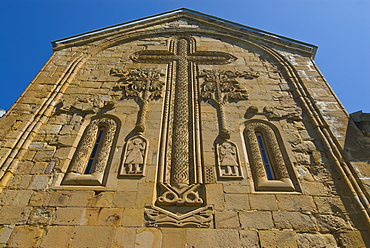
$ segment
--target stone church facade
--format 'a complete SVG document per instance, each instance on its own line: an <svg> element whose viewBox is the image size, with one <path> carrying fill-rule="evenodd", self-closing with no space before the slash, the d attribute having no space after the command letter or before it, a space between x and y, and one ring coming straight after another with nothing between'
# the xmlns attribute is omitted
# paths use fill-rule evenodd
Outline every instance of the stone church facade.
<svg viewBox="0 0 370 248"><path fill-rule="evenodd" d="M0 121L0 174L1 178L0 211L0 244L5 247L363 247L370 245L369 234L370 137L368 132L369 120L367 114L357 113L355 122L351 119L314 63L315 46L186 9L179 9L154 16L97 30L52 42L54 53L18 100Z"/></svg>

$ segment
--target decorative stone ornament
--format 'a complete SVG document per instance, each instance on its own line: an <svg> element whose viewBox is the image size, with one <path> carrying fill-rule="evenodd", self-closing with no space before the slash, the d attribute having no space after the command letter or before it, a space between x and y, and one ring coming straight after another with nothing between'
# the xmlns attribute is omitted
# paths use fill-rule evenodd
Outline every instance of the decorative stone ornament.
<svg viewBox="0 0 370 248"><path fill-rule="evenodd" d="M119 176L133 176L135 177L140 176L144 176L145 171L146 167L146 161L149 141L140 135L136 135L128 140L125 146L125 150L123 154L123 162L120 169Z"/></svg>
<svg viewBox="0 0 370 248"><path fill-rule="evenodd" d="M103 181L108 163L108 160L112 149L112 145L116 134L117 124L113 119L107 118L94 119L89 125L88 125L77 149L68 171L62 183L64 185L93 185L91 186L103 185ZM98 144L97 146L98 139L100 139ZM91 168L87 170L88 166Z"/></svg>
<svg viewBox="0 0 370 248"><path fill-rule="evenodd" d="M243 177L242 170L241 170L238 153L237 147L234 142L228 141L224 141L216 145L217 167L218 174L219 178L230 179L244 178Z"/></svg>

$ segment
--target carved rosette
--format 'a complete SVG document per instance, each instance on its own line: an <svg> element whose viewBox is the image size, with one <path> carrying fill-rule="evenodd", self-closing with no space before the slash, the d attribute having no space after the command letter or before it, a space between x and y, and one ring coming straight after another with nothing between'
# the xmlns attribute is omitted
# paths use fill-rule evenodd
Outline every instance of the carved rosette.
<svg viewBox="0 0 370 248"><path fill-rule="evenodd" d="M145 171L146 167L146 161L149 141L140 135L136 135L128 140L125 146L125 149L123 157L123 162L120 169L119 176L132 176L136 177L139 176L144 176Z"/></svg>
<svg viewBox="0 0 370 248"><path fill-rule="evenodd" d="M97 135L99 128L104 126L106 129L103 139L100 151L98 153L93 172L99 173L103 173L107 165L108 160L110 152L113 142L117 126L115 121L109 118L103 118L94 120L89 124L85 133L82 139L78 148L71 167L70 172L76 172L74 173L84 174L85 169L93 148Z"/></svg>

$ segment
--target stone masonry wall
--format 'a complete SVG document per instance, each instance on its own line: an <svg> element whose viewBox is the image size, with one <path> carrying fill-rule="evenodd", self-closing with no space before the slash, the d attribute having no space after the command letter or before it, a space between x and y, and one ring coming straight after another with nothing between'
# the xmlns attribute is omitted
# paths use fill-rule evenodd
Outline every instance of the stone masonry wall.
<svg viewBox="0 0 370 248"><path fill-rule="evenodd" d="M126 142L135 126L141 105L132 97L127 97L118 85L120 78L111 72L147 69L155 69L162 73L159 79L164 84L168 77L167 64L135 63L130 57L134 52L146 50L168 50L170 36L145 37L117 44L92 55L79 63L75 75L66 76L72 61L92 47L99 45L101 41L56 51L14 106L8 112L7 116L0 119L0 159L20 145L18 140L22 133L29 132L27 147L18 151L16 161L7 168L12 172L8 182L3 187L0 197L0 244L4 247L322 247L363 247L368 243L368 228L340 170L334 165L321 136L290 77L277 59L258 47L245 42L201 34L193 36L197 51L220 51L229 53L237 58L234 62L224 65L198 65L196 74L209 70L241 72L252 72L251 76L237 77L240 88L247 91L249 99L229 101L223 104L226 128L230 131L230 140L236 144L243 178L233 179L222 179L216 171L216 160L215 145L220 125L217 108L205 99L200 101L201 143L204 166L212 169L205 184L205 203L214 207L213 219L209 228L171 227L147 227L143 207L154 203L156 196L157 171L164 102L163 96L149 102L145 125L145 137L149 142L145 177L118 177ZM279 144L285 151L289 175L294 185L294 190L289 192L256 190L252 167L244 134L246 123L252 120L266 121L273 125L281 137ZM119 121L103 186L63 185L63 181L86 128L96 116L113 117ZM344 145L348 120L345 111L336 98L311 59L285 51L274 49L284 58L289 61L299 76L299 80L316 102L315 108L324 116L339 145ZM56 91L65 93L56 96L53 107L42 107L48 97ZM29 131L26 126L39 117L37 132ZM64 80L69 80L68 86L58 89ZM196 77L201 85L205 78Z"/></svg>

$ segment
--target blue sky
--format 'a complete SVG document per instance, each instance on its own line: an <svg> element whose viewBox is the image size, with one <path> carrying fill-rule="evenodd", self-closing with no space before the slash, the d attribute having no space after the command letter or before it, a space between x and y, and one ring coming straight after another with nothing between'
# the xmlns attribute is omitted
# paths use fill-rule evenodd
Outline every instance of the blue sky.
<svg viewBox="0 0 370 248"><path fill-rule="evenodd" d="M370 113L370 5L370 0L221 0L89 0L0 0L0 82L0 108L7 110L16 100L52 54L51 41L119 23L183 7L188 8L245 25L319 46L315 60L319 68L349 113L360 110Z"/></svg>

